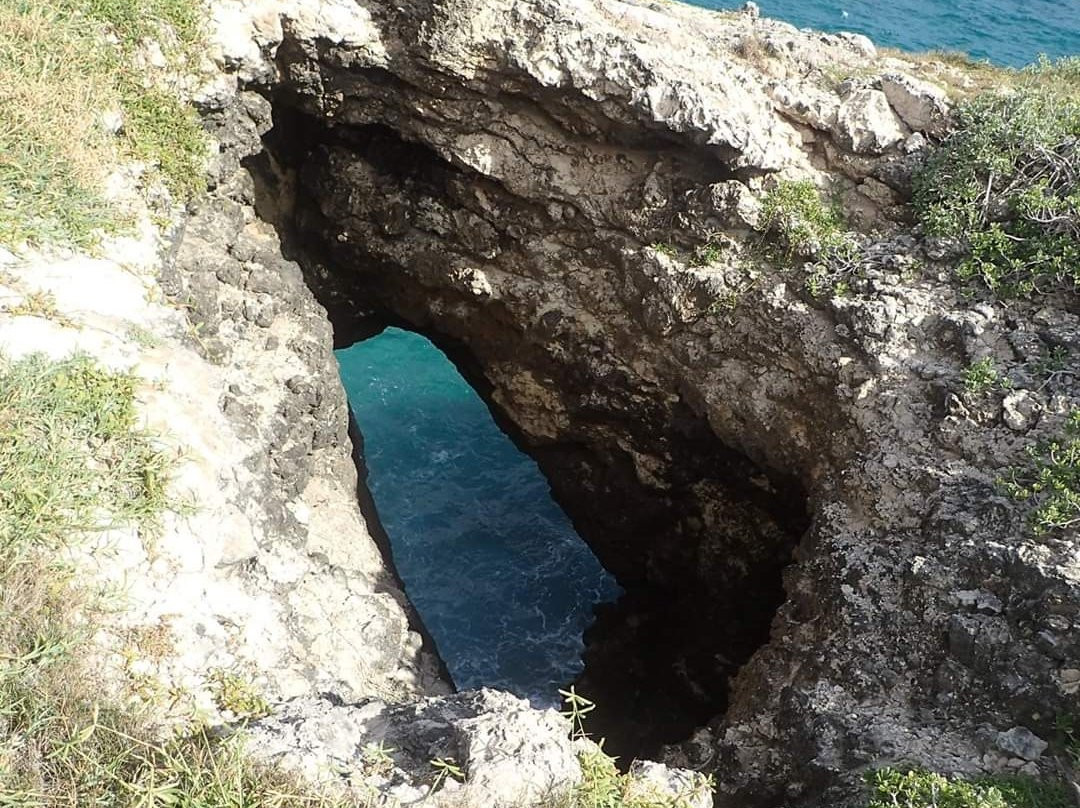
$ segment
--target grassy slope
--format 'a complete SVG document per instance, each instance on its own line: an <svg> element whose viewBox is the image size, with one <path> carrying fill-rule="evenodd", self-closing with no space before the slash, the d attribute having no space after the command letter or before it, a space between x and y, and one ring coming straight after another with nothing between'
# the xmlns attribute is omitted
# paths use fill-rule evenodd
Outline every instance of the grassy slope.
<svg viewBox="0 0 1080 808"><path fill-rule="evenodd" d="M311 795L301 797L285 775L254 766L243 756L242 741L215 742L201 732L158 741L147 707L131 694L116 693L111 701L98 696L111 691L96 667L86 664L93 627L107 605L101 594L80 583L61 552L87 534L119 525L138 525L144 536L151 536L166 502L170 462L156 447L153 437L137 426L135 403L136 378L106 371L86 356L57 361L35 356L14 362L0 358L0 806L136 806L179 805L210 808L281 808L316 805L328 808L342 803Z"/></svg>
<svg viewBox="0 0 1080 808"><path fill-rule="evenodd" d="M84 248L93 247L103 234L123 226L125 212L102 195L102 180L121 160L135 158L151 165L150 181L159 178L180 202L199 191L206 145L196 114L166 89L169 72L186 61L198 42L200 10L196 4L179 0L0 0L0 245L55 244ZM168 68L137 70L135 57L147 39L162 42Z"/></svg>

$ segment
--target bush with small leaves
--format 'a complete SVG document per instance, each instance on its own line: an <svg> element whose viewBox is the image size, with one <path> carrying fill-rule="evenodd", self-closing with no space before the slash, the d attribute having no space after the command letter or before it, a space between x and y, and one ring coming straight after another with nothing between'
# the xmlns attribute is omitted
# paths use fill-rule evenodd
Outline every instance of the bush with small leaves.
<svg viewBox="0 0 1080 808"><path fill-rule="evenodd" d="M962 279L976 279L1001 296L1025 296L1058 288L1080 287L1080 57L1053 62L1043 61L1020 73L1015 86L1009 92L986 92L960 104L955 111L955 130L930 156L915 177L914 206L927 234L957 240L967 252L957 267Z"/></svg>
<svg viewBox="0 0 1080 808"><path fill-rule="evenodd" d="M1032 502L1035 506L1029 518L1035 533L1040 535L1052 531L1080 527L1080 410L1074 410L1067 419L1063 434L1052 440L1041 442L1029 448L1030 465L1025 468L1013 470L1009 479L1000 482L1006 491L1017 500Z"/></svg>
<svg viewBox="0 0 1080 808"><path fill-rule="evenodd" d="M827 258L836 253L848 253L853 247L853 242L845 227L842 213L838 206L828 204L822 199L821 192L812 182L783 180L767 193L762 203L761 224L763 230L777 235L781 243L783 257L790 261L798 257L820 257Z"/></svg>
<svg viewBox="0 0 1080 808"><path fill-rule="evenodd" d="M1010 386L1007 378L1003 377L996 368L993 359L988 356L972 363L964 370L963 377L964 390L970 395L977 396L987 392L996 387L1006 388Z"/></svg>
<svg viewBox="0 0 1080 808"><path fill-rule="evenodd" d="M886 768L871 773L868 778L871 793L867 808L1071 808L1072 803L1068 788L1064 783L1039 780L1024 776L987 777L970 780L946 777L937 773L920 770L902 771Z"/></svg>

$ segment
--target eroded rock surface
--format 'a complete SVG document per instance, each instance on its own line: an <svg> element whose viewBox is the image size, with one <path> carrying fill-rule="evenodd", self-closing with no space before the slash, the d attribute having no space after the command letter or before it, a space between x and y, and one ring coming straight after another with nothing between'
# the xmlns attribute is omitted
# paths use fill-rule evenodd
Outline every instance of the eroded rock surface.
<svg viewBox="0 0 1080 808"><path fill-rule="evenodd" d="M1060 346L1074 368L1079 336L1074 300L974 304L940 263L949 250L918 240L904 206L919 153L942 132L945 97L858 37L814 34L747 14L719 14L675 5L449 0L442 2L219 5L234 27L221 57L271 98L277 116L262 177L277 200L278 222L303 252L307 276L340 328L373 304L444 339L550 478L557 494L629 595L594 631L586 681L655 734L629 743L688 738L685 715L704 716L690 739L668 748L669 759L718 772L721 803L851 800L860 767L902 761L962 773L1028 766L994 741L1015 725L1046 734L1055 714L1069 710L1077 659L1078 552L1075 534L1035 537L1025 525L1025 507L1000 494L993 480L1024 459L1026 446L1057 433L1078 395L1074 374L1040 375L1039 358ZM863 260L843 296L809 295L804 272L747 260L758 201L777 177L805 177L835 187L853 224L864 231ZM974 400L961 381L964 368L990 356L1015 387Z"/></svg>
<svg viewBox="0 0 1080 808"><path fill-rule="evenodd" d="M318 699L301 699L282 705L273 716L254 725L252 741L261 756L299 768L312 778L341 778L361 794L366 789L403 804L417 803L430 795L437 805L486 805L495 808L540 805L568 794L580 781L581 773L570 739L570 724L555 711L534 711L527 702L498 691L480 690L393 707L375 699L347 705ZM451 761L469 774L465 783L433 765L436 760Z"/></svg>
<svg viewBox="0 0 1080 808"><path fill-rule="evenodd" d="M1075 531L1033 535L1026 509L994 485L1036 442L1055 436L1079 399L1080 318L1074 298L1002 304L959 289L946 264L956 246L920 240L906 208L913 166L948 124L944 93L859 36L808 33L755 15L613 0L407 0L401 3L219 0L213 4L216 70L196 97L217 144L210 196L190 212L167 255L86 263L7 261L5 295L50 289L64 320L0 316L0 348L10 354L78 348L148 379L143 410L182 455L177 491L195 494L194 512L170 519L157 545L130 531L108 536L83 559L107 580L135 581L130 608L103 641L121 668L125 642L154 648L129 675L189 695L196 710L231 719L215 697L214 672L243 675L272 702L273 714L255 728L261 751L321 777L329 763L359 786L408 800L428 798L434 757L455 756L466 783L442 782L436 800L540 801L543 788L570 789L581 773L561 720L492 691L421 700L448 688L359 507L344 401L330 347L370 324L372 310L440 338L518 439L542 464L557 495L627 594L592 630L584 684L602 703L596 720L632 753L667 743L663 758L678 769L640 763L640 778L680 790L701 770L716 774L718 805L857 803L862 768L902 761L949 772L1052 771L1045 744L1055 716L1074 709L1080 682L1080 552ZM805 271L753 259L764 195L777 178L805 178L834 188L864 240L845 295L810 295ZM971 391L963 370L989 357L1011 387ZM387 762L370 745L394 746Z"/></svg>
<svg viewBox="0 0 1080 808"><path fill-rule="evenodd" d="M375 696L395 702L450 690L436 658L424 647L401 587L357 505L357 472L347 434L348 413L332 353L330 326L295 264L283 259L274 229L254 217L249 176L239 168L235 119L253 128L269 113L264 100L252 95L246 108L237 105L217 188L184 223L167 255L145 219L136 235L107 243L103 257L31 255L0 257L0 354L12 359L36 351L58 359L75 352L86 353L108 368L133 372L141 381L138 401L141 417L176 466L170 494L173 505L158 534L122 527L74 544L75 561L97 585L115 590L116 610L98 637L105 667L139 690L169 705L167 722L237 719L225 690L238 688L269 702L329 691L346 700ZM19 306L35 296L51 302L42 312ZM258 147L254 128L247 145Z"/></svg>

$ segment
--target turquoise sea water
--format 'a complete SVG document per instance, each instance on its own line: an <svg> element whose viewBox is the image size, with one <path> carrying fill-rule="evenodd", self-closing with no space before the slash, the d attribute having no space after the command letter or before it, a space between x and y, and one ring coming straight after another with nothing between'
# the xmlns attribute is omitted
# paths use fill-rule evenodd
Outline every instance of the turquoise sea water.
<svg viewBox="0 0 1080 808"><path fill-rule="evenodd" d="M1041 53L1054 57L1080 54L1080 0L757 0L763 15L784 20L796 25L828 31L850 31L868 35L875 43L911 50L947 49L965 51L978 58L1006 65L1021 66L1032 61ZM742 3L729 0L698 0L694 4L712 8L738 8Z"/></svg>
<svg viewBox="0 0 1080 808"><path fill-rule="evenodd" d="M401 577L459 688L498 686L542 704L554 704L557 690L581 672L582 631L591 622L593 604L616 597L619 591L550 496L548 485L533 460L520 452L494 422L486 406L437 347L420 335L392 328L371 339L337 352L343 383L364 438L370 487Z"/></svg>

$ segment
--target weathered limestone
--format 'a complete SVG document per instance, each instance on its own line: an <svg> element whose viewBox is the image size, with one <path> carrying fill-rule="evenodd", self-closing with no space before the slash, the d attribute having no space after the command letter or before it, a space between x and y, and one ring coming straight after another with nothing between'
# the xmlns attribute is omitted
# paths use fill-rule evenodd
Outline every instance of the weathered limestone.
<svg viewBox="0 0 1080 808"><path fill-rule="evenodd" d="M48 287L67 323L0 315L0 348L10 353L77 348L161 383L144 391L147 416L182 456L176 492L196 494L193 514L170 519L156 546L130 531L108 536L83 559L107 579L131 582L131 605L102 643L123 664L125 643L167 635L171 646L126 673L190 695L193 708L228 721L214 695L215 670L250 678L275 709L255 730L261 752L321 777L331 763L356 785L409 801L428 797L432 757L454 756L467 778L436 793L438 805L465 798L496 806L572 787L580 773L562 721L503 694L484 692L421 700L448 689L361 511L326 312L343 335L376 306L442 338L550 477L554 490L629 593L592 631L586 679L629 750L661 744L672 769L640 763L641 778L677 790L695 781L692 768L716 774L718 805L856 803L862 768L902 761L950 772L1049 771L1043 744L1056 713L1070 710L1080 686L1080 552L1075 534L1032 536L1022 506L1002 495L993 481L1023 460L1031 442L1052 437L1080 398L1076 373L1039 370L1050 347L1080 353L1080 322L1072 302L971 303L942 264L957 246L920 240L904 208L914 163L947 125L943 96L857 36L808 33L755 15L611 0L220 1L213 3L215 69L195 97L220 148L210 167L212 194L187 216L161 266L148 237L134 263L111 244L108 261L7 260L13 298ZM846 295L809 295L804 271L748 261L764 194L777 176L832 184L867 237ZM1014 386L972 398L961 382L965 366L990 356ZM366 747L381 740L397 749L388 762ZM159 345L140 345L131 324L152 332ZM285 260L274 224L302 265Z"/></svg>
<svg viewBox="0 0 1080 808"><path fill-rule="evenodd" d="M245 173L220 177L238 185L206 198L175 239L176 248L163 267L160 243L145 219L137 236L108 242L101 257L35 255L7 256L0 275L0 302L11 310L30 294L50 295L56 312L15 316L0 311L0 352L11 359L35 351L58 357L82 351L113 370L131 370L145 381L138 400L145 422L177 464L171 493L178 510L166 514L160 535L142 535L134 528L113 530L72 551L88 576L122 593L123 605L99 637L107 665L147 693L171 694L168 721L232 718L219 694L221 676L235 677L270 702L328 691L348 699L376 696L395 702L449 690L437 663L410 622L410 608L356 505L357 475L347 435L347 410L331 349L330 327L295 266L281 256L276 234L243 204Z"/></svg>
<svg viewBox="0 0 1080 808"><path fill-rule="evenodd" d="M251 740L259 755L297 767L313 779L344 778L355 790L374 789L386 798L410 805L431 796L430 805L485 805L494 808L524 808L542 805L572 790L582 776L569 739L569 723L554 711L534 711L527 703L503 692L482 690L392 707L376 700L341 706L317 698L283 703L273 716L254 725ZM438 759L449 760L469 773L466 782L445 774L433 791L438 772L431 763Z"/></svg>
<svg viewBox="0 0 1080 808"><path fill-rule="evenodd" d="M1076 318L1056 301L1006 310L989 300L974 308L937 264L952 248L913 237L904 207L918 154L943 131L943 96L855 37L817 35L746 14L618 2L447 0L396 4L263 4L254 12L223 5L239 24L248 19L262 50L230 50L241 75L254 78L277 106L278 126L270 140L279 168L266 193L298 204L277 222L307 251L307 276L339 325L374 301L417 326L452 340L482 389L540 462L603 560L633 592L593 633L586 678L655 730L671 715L714 715L667 756L717 772L719 802L830 803L853 799L860 767L903 760L947 771L976 772L1013 766L993 739L1014 726L1045 733L1052 714L1067 709L1068 672L1078 668L1076 536L1037 538L1024 528L1024 507L998 494L993 482L1034 440L1051 435L1078 398L1074 379L1060 377L1036 416L1037 358L1052 345L1080 348ZM759 200L775 177L807 177L837 188L858 227L887 235L866 239L864 260L843 297L811 297L801 271L744 263ZM965 401L961 370L988 354L1008 373L1020 398ZM686 739L692 729L673 720L664 731L671 740ZM647 666L638 648L655 649L660 662Z"/></svg>
<svg viewBox="0 0 1080 808"><path fill-rule="evenodd" d="M901 73L889 73L882 76L880 80L882 90L892 108L910 129L935 135L943 134L946 126L949 106L947 96L941 88L929 83Z"/></svg>

